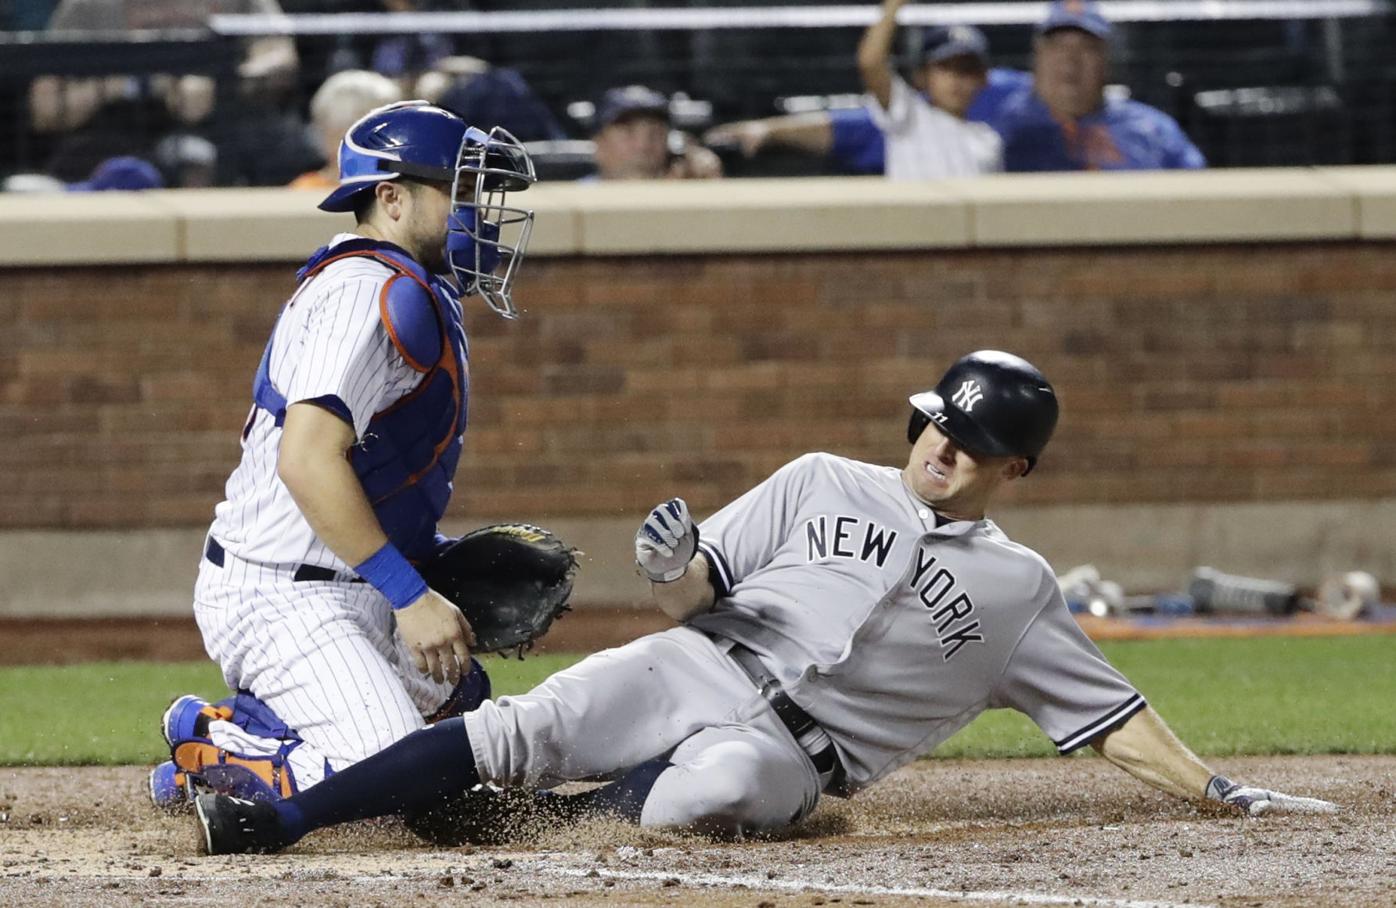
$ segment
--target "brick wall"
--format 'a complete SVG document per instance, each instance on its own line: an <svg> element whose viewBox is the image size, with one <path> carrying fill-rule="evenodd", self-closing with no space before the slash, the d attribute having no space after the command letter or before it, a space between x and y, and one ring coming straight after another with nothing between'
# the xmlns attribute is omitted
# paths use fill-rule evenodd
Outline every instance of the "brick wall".
<svg viewBox="0 0 1396 908"><path fill-rule="evenodd" d="M1010 349L1036 362L1057 386L1065 412L1042 467L1010 493L1013 503L1108 503L1360 498L1396 494L1396 260L1391 244L1299 245L531 260L517 295L530 312L509 324L475 306L471 317L473 401L454 513L527 517L632 515L665 496L682 492L700 513L727 501L797 453L819 449L895 464L904 457L905 394L929 386L955 356L983 346ZM192 526L206 521L236 460L252 371L290 281L290 266L172 266L0 270L0 527Z"/></svg>

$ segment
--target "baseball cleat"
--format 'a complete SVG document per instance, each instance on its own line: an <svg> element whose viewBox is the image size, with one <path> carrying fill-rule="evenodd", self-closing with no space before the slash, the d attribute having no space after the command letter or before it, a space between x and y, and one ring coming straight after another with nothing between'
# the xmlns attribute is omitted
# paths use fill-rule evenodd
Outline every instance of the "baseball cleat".
<svg viewBox="0 0 1396 908"><path fill-rule="evenodd" d="M188 774L182 771L171 761L165 761L154 768L149 775L149 792L151 800L155 807L166 812L176 813L192 806L192 796Z"/></svg>
<svg viewBox="0 0 1396 908"><path fill-rule="evenodd" d="M277 811L272 804L217 794L200 794L195 800L195 811L203 836L204 852L209 855L232 854L266 854L281 850L287 843L281 829Z"/></svg>

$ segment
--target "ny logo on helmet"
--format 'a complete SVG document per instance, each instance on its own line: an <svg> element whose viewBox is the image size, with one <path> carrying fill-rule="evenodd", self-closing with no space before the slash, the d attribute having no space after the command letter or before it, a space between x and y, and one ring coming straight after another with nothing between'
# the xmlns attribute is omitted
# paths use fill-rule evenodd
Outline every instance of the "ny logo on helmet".
<svg viewBox="0 0 1396 908"><path fill-rule="evenodd" d="M953 403L965 412L970 414L974 407L984 396L982 390L976 381L969 379L964 382L952 398Z"/></svg>

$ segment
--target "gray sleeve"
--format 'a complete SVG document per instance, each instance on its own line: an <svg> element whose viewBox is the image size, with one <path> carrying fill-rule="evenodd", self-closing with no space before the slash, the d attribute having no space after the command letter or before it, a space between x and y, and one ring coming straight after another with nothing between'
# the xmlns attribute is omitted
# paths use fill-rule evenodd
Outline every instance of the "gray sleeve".
<svg viewBox="0 0 1396 908"><path fill-rule="evenodd" d="M699 525L700 535L699 549L709 563L709 576L718 598L728 595L734 586L751 573L769 562L791 531L803 491L807 484L808 469L817 455L805 455L785 465L761 483L727 505Z"/></svg>
<svg viewBox="0 0 1396 908"><path fill-rule="evenodd" d="M1048 577L1046 595L1049 600L1026 630L1015 649L993 694L992 706L1011 707L1029 716L1053 741L1060 753L1066 754L1090 742L1096 736L1115 727L1145 707L1145 701L1125 677L1108 662L1070 614L1054 578Z"/></svg>

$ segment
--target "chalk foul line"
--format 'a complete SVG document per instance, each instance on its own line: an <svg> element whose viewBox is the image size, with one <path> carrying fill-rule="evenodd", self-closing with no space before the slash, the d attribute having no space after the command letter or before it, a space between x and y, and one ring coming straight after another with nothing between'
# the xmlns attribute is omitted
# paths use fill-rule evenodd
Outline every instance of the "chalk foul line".
<svg viewBox="0 0 1396 908"><path fill-rule="evenodd" d="M647 880L660 881L674 879L681 885L696 886L743 886L755 890L812 891L851 894L936 898L967 902L1012 902L1039 905L1068 905L1092 908L1209 908L1194 901L1185 906L1178 903L1029 892L948 890L923 887L895 887L850 883L833 883L794 879L769 879L763 876L734 876L714 874L568 867L530 862L530 869L551 875L580 878L593 877L638 881Z"/></svg>

